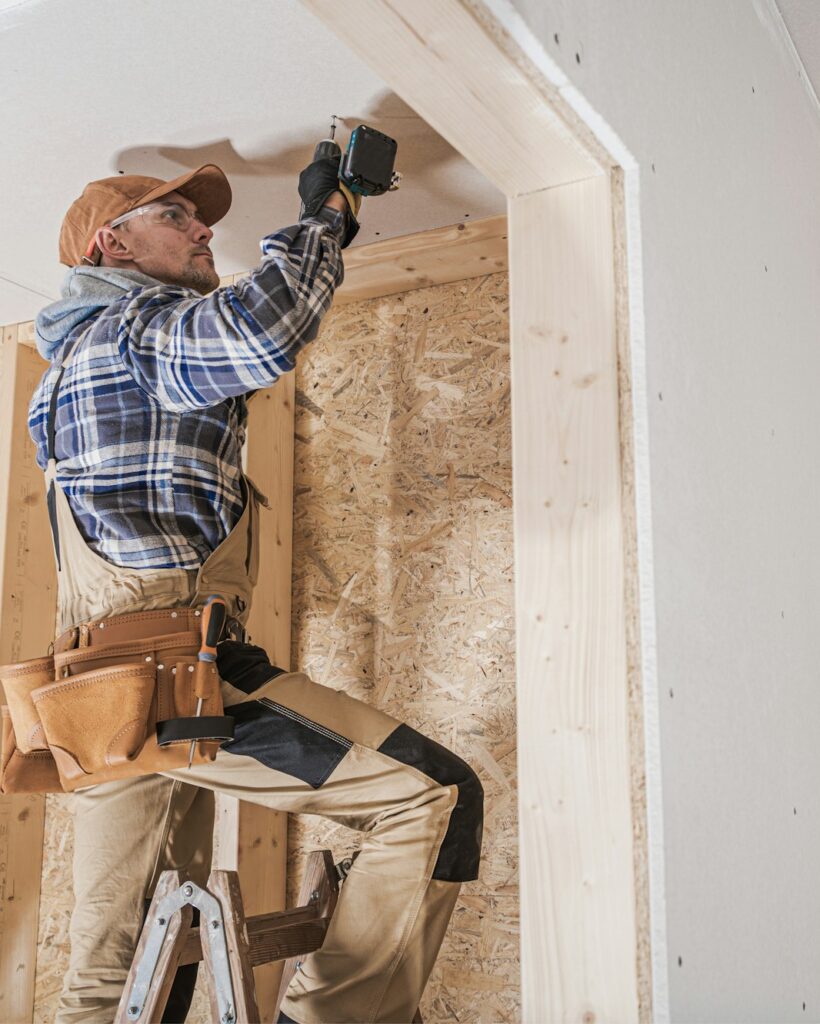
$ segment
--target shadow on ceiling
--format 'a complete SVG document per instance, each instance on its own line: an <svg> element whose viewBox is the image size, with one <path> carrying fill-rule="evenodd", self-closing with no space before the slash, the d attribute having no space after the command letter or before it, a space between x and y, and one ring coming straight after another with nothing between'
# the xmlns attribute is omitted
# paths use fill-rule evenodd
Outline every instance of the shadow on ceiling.
<svg viewBox="0 0 820 1024"><path fill-rule="evenodd" d="M139 145L116 152L112 161L118 173L136 173L171 178L207 163L214 163L223 169L233 185L234 199L231 211L220 228L219 243L224 253L239 264L251 266L258 260L258 241L265 233L297 220L299 209L297 186L299 172L310 162L316 143L328 134L331 110L326 126L318 125L315 130L296 127L292 131L261 139L250 156L238 152L229 137L193 146ZM353 128L364 122L398 140L397 168L404 175L401 187L388 201L403 209L422 208L433 193L439 203L463 204L462 194L455 186L448 189L439 172L444 166L466 161L452 146L393 92L383 91L360 116L338 116L336 137L343 149Z"/></svg>

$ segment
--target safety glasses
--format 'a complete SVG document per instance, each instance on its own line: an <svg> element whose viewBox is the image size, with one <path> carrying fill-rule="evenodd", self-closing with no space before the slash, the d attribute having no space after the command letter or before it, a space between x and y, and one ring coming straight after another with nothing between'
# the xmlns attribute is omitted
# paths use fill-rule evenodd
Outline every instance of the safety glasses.
<svg viewBox="0 0 820 1024"><path fill-rule="evenodd" d="M184 206L173 202L153 202L132 210L115 219L108 226L112 228L117 227L137 216L144 216L149 223L171 227L181 232L186 232L193 220L200 220L199 216L192 216Z"/></svg>

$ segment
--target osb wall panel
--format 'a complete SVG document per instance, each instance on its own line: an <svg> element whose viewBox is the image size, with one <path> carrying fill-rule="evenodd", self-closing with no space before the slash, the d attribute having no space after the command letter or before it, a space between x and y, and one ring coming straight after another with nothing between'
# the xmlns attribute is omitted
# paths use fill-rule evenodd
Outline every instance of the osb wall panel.
<svg viewBox="0 0 820 1024"><path fill-rule="evenodd" d="M498 274L465 282L428 288L333 310L318 340L301 358L297 373L294 563L293 662L319 681L379 707L454 750L476 769L485 788L487 821L480 881L466 884L421 1008L424 1021L518 1021L519 1017L517 853L509 351L507 274ZM329 845L337 859L358 845L358 834L315 818L290 819L289 898L294 903L305 850Z"/></svg>
<svg viewBox="0 0 820 1024"><path fill-rule="evenodd" d="M465 885L421 1008L425 1022L495 1022L520 1020L518 923L512 523L507 274L495 275L340 307L327 316L319 339L302 354L297 371L294 568L293 663L324 683L380 707L454 750L477 770L485 790L486 827L480 880ZM52 1021L68 956L67 930L72 904L70 870L73 839L69 796L48 797L35 1009L36 1024ZM338 859L358 846L358 834L311 817L290 818L289 895L294 903L305 850L329 845ZM208 1006L200 983L188 1022L209 1024Z"/></svg>

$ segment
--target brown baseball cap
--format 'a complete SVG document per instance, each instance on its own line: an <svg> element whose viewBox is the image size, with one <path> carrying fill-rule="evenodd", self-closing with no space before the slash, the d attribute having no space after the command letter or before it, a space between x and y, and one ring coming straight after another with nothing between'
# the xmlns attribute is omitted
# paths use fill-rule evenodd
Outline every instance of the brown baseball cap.
<svg viewBox="0 0 820 1024"><path fill-rule="evenodd" d="M84 262L96 264L94 240L96 231L118 217L138 207L160 199L173 191L177 191L195 204L203 222L209 227L220 220L229 210L232 199L231 188L223 171L215 165L208 164L169 181L143 175L120 175L90 182L68 210L62 224L59 247L60 262L68 266L75 266Z"/></svg>

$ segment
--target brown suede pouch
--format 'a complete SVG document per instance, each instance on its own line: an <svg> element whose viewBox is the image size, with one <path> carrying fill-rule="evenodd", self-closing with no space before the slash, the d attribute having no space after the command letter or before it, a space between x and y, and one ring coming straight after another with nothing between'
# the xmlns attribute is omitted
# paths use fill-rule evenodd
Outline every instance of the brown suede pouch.
<svg viewBox="0 0 820 1024"><path fill-rule="evenodd" d="M12 721L8 707L4 705L0 710L2 717L2 730L0 734L0 790L1 794L60 792L62 788L54 758L48 749L31 751L25 754L17 747Z"/></svg>
<svg viewBox="0 0 820 1024"><path fill-rule="evenodd" d="M35 689L31 696L44 728L48 743L62 776L73 781L81 781L99 771L132 761L143 747L149 724L149 715L155 692L155 671L152 665L141 663L125 663L84 673Z"/></svg>
<svg viewBox="0 0 820 1024"><path fill-rule="evenodd" d="M197 662L200 636L193 632L184 632L74 649L54 655L56 681L32 691L31 697L60 772L63 788L68 791L120 778L183 767L188 764L190 741L160 746L157 741L157 722L192 716L196 711L195 680L206 678L207 692L201 712L203 716L222 716L223 708L216 667ZM195 742L193 764L213 761L221 741L215 738Z"/></svg>
<svg viewBox="0 0 820 1024"><path fill-rule="evenodd" d="M3 686L15 736L17 749L24 754L37 750L47 749L46 743L41 723L31 698L31 691L54 680L54 660L52 655L15 664L0 667L0 682Z"/></svg>

